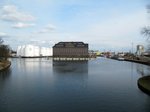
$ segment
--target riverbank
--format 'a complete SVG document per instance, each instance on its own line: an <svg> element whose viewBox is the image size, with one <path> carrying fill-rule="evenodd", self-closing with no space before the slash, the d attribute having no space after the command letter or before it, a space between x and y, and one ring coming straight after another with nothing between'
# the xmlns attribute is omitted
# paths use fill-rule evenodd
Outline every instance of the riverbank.
<svg viewBox="0 0 150 112"><path fill-rule="evenodd" d="M148 65L150 65L150 62L148 61L141 60L131 59L125 58L124 60L126 61L138 63Z"/></svg>
<svg viewBox="0 0 150 112"><path fill-rule="evenodd" d="M11 63L10 61L2 60L0 62L0 71L2 71L10 67Z"/></svg>
<svg viewBox="0 0 150 112"><path fill-rule="evenodd" d="M150 76L145 76L141 78L138 80L138 85L139 89L140 89L144 92L150 95Z"/></svg>
<svg viewBox="0 0 150 112"><path fill-rule="evenodd" d="M150 57L147 57L143 56L139 57L131 56L132 57L128 56L119 57L115 56L117 57L111 57L111 59L113 59L121 61L127 61L137 63L148 65L150 66Z"/></svg>

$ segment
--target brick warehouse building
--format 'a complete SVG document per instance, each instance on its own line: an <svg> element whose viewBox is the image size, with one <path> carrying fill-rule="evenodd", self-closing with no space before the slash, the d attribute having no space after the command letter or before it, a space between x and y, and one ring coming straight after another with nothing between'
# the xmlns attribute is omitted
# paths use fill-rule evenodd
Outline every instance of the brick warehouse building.
<svg viewBox="0 0 150 112"><path fill-rule="evenodd" d="M82 42L60 42L56 44L53 46L53 56L56 57L72 57L70 58L75 57L87 57L89 56L88 51L88 44L86 44Z"/></svg>

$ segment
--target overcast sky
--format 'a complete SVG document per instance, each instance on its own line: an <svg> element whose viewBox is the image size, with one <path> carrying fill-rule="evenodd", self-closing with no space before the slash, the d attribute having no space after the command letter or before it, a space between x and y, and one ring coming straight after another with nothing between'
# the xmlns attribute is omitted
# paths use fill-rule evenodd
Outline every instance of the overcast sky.
<svg viewBox="0 0 150 112"><path fill-rule="evenodd" d="M16 49L18 45L29 44L34 44L51 47L56 43L60 41L83 41L89 43L90 49L95 49L103 51L105 50L118 51L124 50L128 51L132 49L132 42L135 48L137 44L144 44L145 40L141 34L140 35L141 28L148 25L148 15L146 9L146 0L1 0L0 5L0 37L2 37L6 44L8 44L14 49Z"/></svg>

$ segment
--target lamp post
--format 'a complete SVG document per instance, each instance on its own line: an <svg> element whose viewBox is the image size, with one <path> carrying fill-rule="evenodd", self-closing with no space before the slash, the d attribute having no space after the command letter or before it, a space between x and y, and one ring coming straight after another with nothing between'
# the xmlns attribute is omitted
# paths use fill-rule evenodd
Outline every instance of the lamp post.
<svg viewBox="0 0 150 112"><path fill-rule="evenodd" d="M132 60L133 58L133 54L134 56L133 49L133 42L131 43L132 45Z"/></svg>

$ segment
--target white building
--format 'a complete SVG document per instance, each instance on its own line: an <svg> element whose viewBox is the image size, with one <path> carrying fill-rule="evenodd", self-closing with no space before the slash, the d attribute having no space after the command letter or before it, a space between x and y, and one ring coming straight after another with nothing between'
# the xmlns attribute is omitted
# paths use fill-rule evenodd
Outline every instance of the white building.
<svg viewBox="0 0 150 112"><path fill-rule="evenodd" d="M47 56L52 56L52 48L41 47L32 45L24 45L22 46L18 46L17 51L17 56L24 57L32 57Z"/></svg>
<svg viewBox="0 0 150 112"><path fill-rule="evenodd" d="M22 47L21 45L20 54L21 55L23 55L21 56L25 55L25 45L23 45Z"/></svg>
<svg viewBox="0 0 150 112"><path fill-rule="evenodd" d="M40 56L40 47L38 46L33 46L33 53L34 55L32 56Z"/></svg>
<svg viewBox="0 0 150 112"><path fill-rule="evenodd" d="M46 49L45 47L41 47L40 54L42 57L44 53L46 55L47 54Z"/></svg>
<svg viewBox="0 0 150 112"><path fill-rule="evenodd" d="M138 56L142 55L143 52L144 54L144 46L142 45L137 45L137 49L136 53Z"/></svg>
<svg viewBox="0 0 150 112"><path fill-rule="evenodd" d="M17 56L20 56L21 54L21 46L18 46L17 51Z"/></svg>

